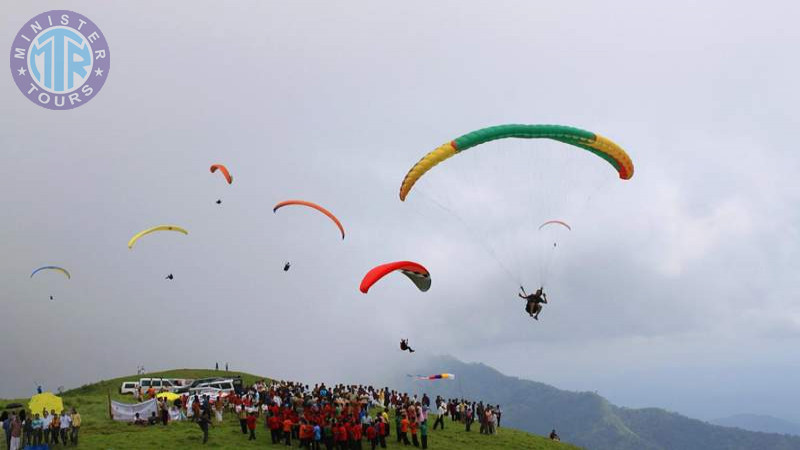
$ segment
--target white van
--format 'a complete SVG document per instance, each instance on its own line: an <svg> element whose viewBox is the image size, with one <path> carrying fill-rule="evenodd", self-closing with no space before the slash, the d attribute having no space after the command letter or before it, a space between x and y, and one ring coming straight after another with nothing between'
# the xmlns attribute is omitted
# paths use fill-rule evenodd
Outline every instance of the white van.
<svg viewBox="0 0 800 450"><path fill-rule="evenodd" d="M208 395L230 394L235 392L234 383L232 379L223 379L199 384L196 386L189 389L189 395L199 395L210 394Z"/></svg>
<svg viewBox="0 0 800 450"><path fill-rule="evenodd" d="M169 379L163 378L141 378L139 381L139 385L143 392L148 390L152 386L156 391L160 391L163 389L171 392L172 391L178 388L178 386L175 386Z"/></svg>
<svg viewBox="0 0 800 450"><path fill-rule="evenodd" d="M134 381L126 381L121 384L120 389L120 394L124 395L128 394L135 395L139 387L139 383Z"/></svg>

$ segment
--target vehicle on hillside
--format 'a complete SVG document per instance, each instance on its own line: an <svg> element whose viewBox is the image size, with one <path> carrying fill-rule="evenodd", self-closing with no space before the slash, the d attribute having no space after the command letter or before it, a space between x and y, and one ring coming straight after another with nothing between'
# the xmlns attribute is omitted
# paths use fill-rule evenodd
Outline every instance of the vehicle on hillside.
<svg viewBox="0 0 800 450"><path fill-rule="evenodd" d="M139 388L139 383L135 381L126 381L121 384L119 392L123 395L129 394L134 395Z"/></svg>
<svg viewBox="0 0 800 450"><path fill-rule="evenodd" d="M214 396L222 394L228 395L232 393L236 392L233 379L223 379L201 384L189 389L189 395L207 395Z"/></svg>
<svg viewBox="0 0 800 450"><path fill-rule="evenodd" d="M179 387L174 384L170 379L164 378L141 378L139 381L139 387L141 387L142 391L146 391L152 386L157 392L164 390L172 392L175 392Z"/></svg>
<svg viewBox="0 0 800 450"><path fill-rule="evenodd" d="M183 394L184 393L189 393L192 389L200 387L202 385L207 386L211 383L227 381L231 382L233 391L240 395L244 394L244 388L242 380L240 376L226 378L218 377L201 378L195 380L188 385L181 386L174 390L174 392Z"/></svg>

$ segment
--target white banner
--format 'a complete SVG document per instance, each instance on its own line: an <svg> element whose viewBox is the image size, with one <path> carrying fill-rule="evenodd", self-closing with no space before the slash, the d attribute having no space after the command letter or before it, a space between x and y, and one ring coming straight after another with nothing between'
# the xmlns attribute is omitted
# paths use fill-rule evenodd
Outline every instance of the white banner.
<svg viewBox="0 0 800 450"><path fill-rule="evenodd" d="M155 411L157 414L157 402L154 398L145 402L134 404L120 403L115 401L111 401L112 418L116 421L133 422L135 419L135 414L138 413L141 420L147 420Z"/></svg>

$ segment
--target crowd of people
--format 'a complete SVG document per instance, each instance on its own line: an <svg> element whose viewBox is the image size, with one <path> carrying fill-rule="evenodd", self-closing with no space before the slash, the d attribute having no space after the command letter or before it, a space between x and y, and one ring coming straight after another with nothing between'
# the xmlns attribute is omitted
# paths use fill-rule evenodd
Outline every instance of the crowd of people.
<svg viewBox="0 0 800 450"><path fill-rule="evenodd" d="M382 388L358 385L338 385L330 387L322 383L311 386L302 383L282 381L269 384L263 381L247 388L241 395L233 394L226 396L185 396L175 403L183 406L180 415L196 422L202 431L204 444L208 441L210 427L225 420L225 415L235 415L241 428L242 436L255 441L262 427L271 443L316 450L355 450L385 448L390 438L403 445L428 449L429 440L429 413L436 417L434 427L444 427L444 419L450 416L450 421L463 423L466 431L470 431L473 422L479 421L481 433L494 434L499 426L501 411L499 407L465 400L448 400L438 397L433 401L426 395L420 397ZM173 407L163 400L158 407L164 422L175 414L166 412Z"/></svg>
<svg viewBox="0 0 800 450"><path fill-rule="evenodd" d="M5 434L7 450L20 450L27 446L48 445L54 447L60 444L65 446L78 444L79 433L81 425L81 416L74 407L70 411L63 409L59 415L54 409L49 412L45 409L41 413L29 414L23 409L19 411L5 411L0 414L0 420Z"/></svg>
<svg viewBox="0 0 800 450"><path fill-rule="evenodd" d="M425 393L420 397L384 388L358 385L336 385L330 387L322 383L311 386L299 382L279 381L270 383L259 381L238 394L211 396L184 395L174 402L159 398L157 410L146 417L135 415L133 425L142 426L166 425L173 420L190 420L196 422L202 432L202 443L208 442L210 428L232 417L237 418L243 437L254 441L263 429L270 443L288 446L298 445L309 450L356 450L386 448L389 440L393 439L401 445L428 448L430 431L445 427L445 421L462 426L469 433L474 422L478 422L480 434L497 434L502 415L501 407L463 399L445 399L438 396L432 401ZM60 414L45 411L31 418L23 411L2 414L2 423L9 450L20 450L26 445L77 445L81 421L80 414L73 408L69 414L66 409ZM154 388L141 393L142 400L158 396ZM429 429L429 413L434 424Z"/></svg>

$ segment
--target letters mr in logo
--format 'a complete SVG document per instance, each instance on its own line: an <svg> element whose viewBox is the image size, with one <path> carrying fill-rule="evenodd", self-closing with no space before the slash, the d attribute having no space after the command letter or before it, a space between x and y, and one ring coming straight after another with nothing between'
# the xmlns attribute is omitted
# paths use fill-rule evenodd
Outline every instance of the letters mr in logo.
<svg viewBox="0 0 800 450"><path fill-rule="evenodd" d="M108 48L105 39L99 29L85 17L70 11L49 11L36 17L20 30L12 48L11 67L16 82L21 91L30 99L41 106L51 109L68 109L76 107L88 101L102 86L107 76L110 65Z"/></svg>

